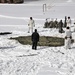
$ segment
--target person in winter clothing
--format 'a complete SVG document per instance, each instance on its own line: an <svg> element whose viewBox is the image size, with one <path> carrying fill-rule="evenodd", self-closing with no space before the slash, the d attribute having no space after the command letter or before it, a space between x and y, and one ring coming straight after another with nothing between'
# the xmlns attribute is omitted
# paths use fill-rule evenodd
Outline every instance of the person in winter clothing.
<svg viewBox="0 0 75 75"><path fill-rule="evenodd" d="M33 33L33 28L35 25L35 23L32 17L31 16L28 24L29 28L28 33L31 33L29 32Z"/></svg>
<svg viewBox="0 0 75 75"><path fill-rule="evenodd" d="M71 18L69 16L67 22L67 27L71 27Z"/></svg>
<svg viewBox="0 0 75 75"><path fill-rule="evenodd" d="M48 24L49 26L48 21L46 18L46 21L44 25L44 28L48 28Z"/></svg>
<svg viewBox="0 0 75 75"><path fill-rule="evenodd" d="M63 25L63 24L62 20L60 20L59 25L59 33L63 33L63 27L62 29Z"/></svg>
<svg viewBox="0 0 75 75"><path fill-rule="evenodd" d="M67 27L67 17L65 15L64 26L65 27Z"/></svg>
<svg viewBox="0 0 75 75"><path fill-rule="evenodd" d="M32 45L32 49L35 49L36 51L37 47L37 44L39 40L39 34L37 33L37 29L35 29L35 33L34 31L32 35L31 34Z"/></svg>
<svg viewBox="0 0 75 75"><path fill-rule="evenodd" d="M54 26L54 22L52 17L51 20L49 22L49 28L53 28Z"/></svg>
<svg viewBox="0 0 75 75"><path fill-rule="evenodd" d="M75 31L75 19L73 25L74 23L74 33Z"/></svg>
<svg viewBox="0 0 75 75"><path fill-rule="evenodd" d="M66 49L70 49L71 48L71 44L72 34L69 26L68 28L67 26L66 30L65 43L65 47Z"/></svg>
<svg viewBox="0 0 75 75"><path fill-rule="evenodd" d="M58 28L58 24L57 17L54 22L54 26L57 28Z"/></svg>

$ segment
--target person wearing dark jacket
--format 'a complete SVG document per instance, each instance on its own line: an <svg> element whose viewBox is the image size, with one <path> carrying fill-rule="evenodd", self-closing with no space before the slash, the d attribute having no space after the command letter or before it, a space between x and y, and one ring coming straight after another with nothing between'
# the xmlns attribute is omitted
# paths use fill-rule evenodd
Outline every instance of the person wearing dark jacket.
<svg viewBox="0 0 75 75"><path fill-rule="evenodd" d="M59 25L59 33L63 33L63 24L62 20L60 20Z"/></svg>
<svg viewBox="0 0 75 75"><path fill-rule="evenodd" d="M48 24L49 26L48 21L46 18L46 21L44 25L44 28L48 28Z"/></svg>
<svg viewBox="0 0 75 75"><path fill-rule="evenodd" d="M67 17L65 15L64 26L65 28L67 25Z"/></svg>
<svg viewBox="0 0 75 75"><path fill-rule="evenodd" d="M37 29L35 29L35 33L34 31L31 36L32 44L32 49L38 50L37 49L37 44L39 40L39 35L37 31Z"/></svg>

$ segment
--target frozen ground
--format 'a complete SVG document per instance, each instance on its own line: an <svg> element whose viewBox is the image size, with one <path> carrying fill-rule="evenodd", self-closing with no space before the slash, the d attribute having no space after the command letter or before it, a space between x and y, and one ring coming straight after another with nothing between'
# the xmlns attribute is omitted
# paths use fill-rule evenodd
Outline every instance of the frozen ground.
<svg viewBox="0 0 75 75"><path fill-rule="evenodd" d="M18 41L12 40L7 39L11 37L24 36L31 35L31 33L27 33L28 31L28 26L27 26L30 15L31 16L33 17L36 23L35 29L36 27L41 37L42 35L47 36L53 36L64 37L65 35L65 33L60 34L58 31L58 29L44 29L43 26L44 22L46 18L53 18L64 19L64 16L71 16L72 20L74 20L75 14L75 1L73 0L45 0L31 1L33 2L29 1L26 0L26 3L19 5L18 3L17 5L13 4L10 5L6 4L0 4L0 32L6 32L8 31L13 33L9 35L0 36L0 75L75 75L75 43L73 44L72 45L72 49L65 50L65 48L64 46L58 47L43 47L38 46L38 50L35 50L37 51L31 49L31 45L21 45ZM44 14L43 11L42 6L45 2L46 3L48 7L46 12ZM75 39L75 36L74 27L72 23L71 32L72 30L73 39ZM73 21L72 22L73 24ZM65 28L64 29L65 31Z"/></svg>

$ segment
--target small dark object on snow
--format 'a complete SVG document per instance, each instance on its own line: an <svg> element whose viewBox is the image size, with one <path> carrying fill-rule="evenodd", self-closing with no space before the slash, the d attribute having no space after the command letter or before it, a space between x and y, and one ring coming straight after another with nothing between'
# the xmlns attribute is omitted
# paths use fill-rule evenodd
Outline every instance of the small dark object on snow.
<svg viewBox="0 0 75 75"><path fill-rule="evenodd" d="M13 34L11 32L1 32L0 35L2 35Z"/></svg>

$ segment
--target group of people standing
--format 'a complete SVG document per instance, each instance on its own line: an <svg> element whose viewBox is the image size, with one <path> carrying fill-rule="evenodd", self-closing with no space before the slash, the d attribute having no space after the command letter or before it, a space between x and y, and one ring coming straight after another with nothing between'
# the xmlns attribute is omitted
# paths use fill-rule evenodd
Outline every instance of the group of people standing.
<svg viewBox="0 0 75 75"><path fill-rule="evenodd" d="M65 35L65 47L66 49L70 49L71 47L71 41L72 37L71 28L71 22L72 24L71 19L70 17L65 17L65 21L64 24L66 28ZM34 32L33 31L33 27L35 27L35 22L31 16L28 24L29 28L28 33L32 32L30 33L32 33L31 37L32 43L32 49L36 49L35 50L37 49L37 44L39 40L39 33L38 33L36 28ZM63 23L61 19L59 23L60 27L60 31L63 30L62 27ZM55 22L57 22L56 20ZM46 18L46 20L47 20L47 19Z"/></svg>

